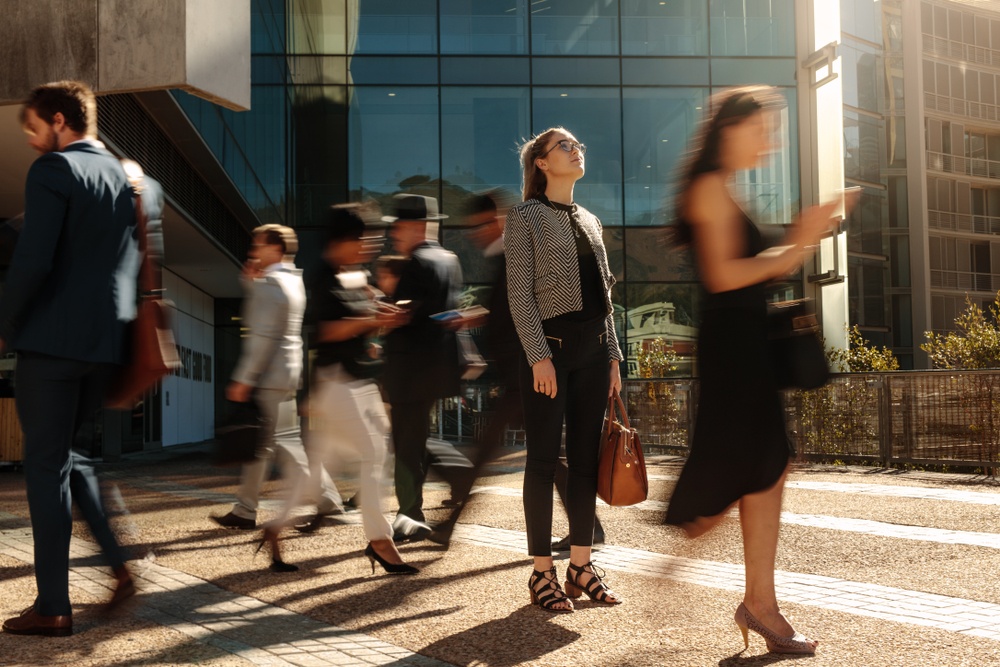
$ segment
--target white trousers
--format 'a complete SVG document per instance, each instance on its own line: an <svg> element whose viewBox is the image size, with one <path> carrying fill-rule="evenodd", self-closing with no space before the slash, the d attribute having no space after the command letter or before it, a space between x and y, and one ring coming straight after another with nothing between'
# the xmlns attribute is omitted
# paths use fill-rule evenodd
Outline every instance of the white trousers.
<svg viewBox="0 0 1000 667"><path fill-rule="evenodd" d="M384 463L387 455L386 435L390 425L378 388L374 381L356 379L345 371L340 364L317 369L310 397L309 416L311 430L307 438L310 464L309 492L315 495L323 469L354 460L359 463L359 480L358 503L361 509L364 530L368 540L392 539L392 527L382 511L385 489ZM294 489L280 515L271 523L278 525L286 524L288 514L300 502Z"/></svg>

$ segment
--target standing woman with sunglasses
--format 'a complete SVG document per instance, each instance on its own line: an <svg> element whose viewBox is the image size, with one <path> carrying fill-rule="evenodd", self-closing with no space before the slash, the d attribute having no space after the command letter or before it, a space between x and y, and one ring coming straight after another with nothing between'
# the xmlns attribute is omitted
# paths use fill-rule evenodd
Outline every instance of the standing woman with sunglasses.
<svg viewBox="0 0 1000 667"><path fill-rule="evenodd" d="M522 146L523 201L508 212L504 234L510 309L524 353L520 374L527 447L527 457L523 493L529 553L534 557L534 570L529 580L531 602L551 612L573 612L572 599L586 593L591 600L606 604L618 604L622 600L607 587L591 560L595 514L599 447L605 406L612 392L621 388L619 361L623 358L616 339L610 293L615 280L608 265L599 219L573 201L574 184L584 175L585 146L566 130L558 126L541 133ZM570 559L563 592L554 567L551 549L554 475L560 450L564 419L566 424L566 452L569 469L566 504L570 527Z"/></svg>

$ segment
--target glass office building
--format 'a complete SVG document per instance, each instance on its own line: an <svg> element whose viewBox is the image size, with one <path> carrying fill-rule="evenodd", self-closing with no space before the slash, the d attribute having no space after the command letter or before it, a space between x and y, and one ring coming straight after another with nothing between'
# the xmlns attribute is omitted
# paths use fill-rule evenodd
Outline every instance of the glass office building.
<svg viewBox="0 0 1000 667"><path fill-rule="evenodd" d="M787 223L799 202L794 0L600 0L253 0L253 110L238 115L179 92L178 99L263 221L282 221L298 229L303 241L300 261L308 270L318 263L317 233L328 204L372 198L385 204L394 192L409 191L438 197L447 219L441 228L441 243L461 256L470 301L488 279L459 228L462 202L467 194L498 186L519 193L520 175L517 148L525 139L554 125L566 127L588 146L586 176L576 185L576 200L601 218L612 266L619 282L613 295L621 339L629 348L628 374L637 377L636 355L646 339L663 337L683 355L690 352L697 324L697 291L689 259L668 253L663 235L672 218L672 185L689 140L715 89L761 82L777 86L788 101L768 164L742 177L738 188L760 223Z"/></svg>

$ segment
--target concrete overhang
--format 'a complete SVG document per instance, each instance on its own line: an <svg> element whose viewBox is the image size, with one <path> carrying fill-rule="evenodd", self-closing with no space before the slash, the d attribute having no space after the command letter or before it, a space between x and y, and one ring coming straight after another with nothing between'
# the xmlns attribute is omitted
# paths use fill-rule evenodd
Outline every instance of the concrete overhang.
<svg viewBox="0 0 1000 667"><path fill-rule="evenodd" d="M248 110L251 98L251 25L250 0L38 0L5 3L5 18L0 23L0 61L4 73L0 78L0 105L23 101L33 87L45 82L68 79L84 81L99 93L119 93L169 89L181 89L235 111Z"/></svg>

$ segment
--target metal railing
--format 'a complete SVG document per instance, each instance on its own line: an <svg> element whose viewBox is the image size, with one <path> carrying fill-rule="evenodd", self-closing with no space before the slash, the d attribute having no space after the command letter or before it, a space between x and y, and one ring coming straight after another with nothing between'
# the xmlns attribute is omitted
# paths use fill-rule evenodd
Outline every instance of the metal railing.
<svg viewBox="0 0 1000 667"><path fill-rule="evenodd" d="M1000 370L978 371L917 371L834 375L826 386L816 391L785 391L786 422L791 440L800 456L809 459L864 461L886 466L907 464L1000 469ZM670 453L683 455L688 452L696 414L697 379L671 379L663 380L629 380L624 383L623 396L632 426L639 431L640 439L649 453ZM489 410L470 417L470 421L489 421Z"/></svg>
<svg viewBox="0 0 1000 667"><path fill-rule="evenodd" d="M985 48L923 33L923 52L928 55L934 55L952 58L970 63L979 64L994 67L1000 67L1000 50Z"/></svg>
<svg viewBox="0 0 1000 667"><path fill-rule="evenodd" d="M1000 290L1000 275L993 274L947 270L931 270L930 282L932 287L947 289L986 292L994 293Z"/></svg>
<svg viewBox="0 0 1000 667"><path fill-rule="evenodd" d="M1000 161L960 156L930 151L926 151L927 169L987 178L1000 179Z"/></svg>
<svg viewBox="0 0 1000 667"><path fill-rule="evenodd" d="M928 210L928 223L931 228L942 230L994 235L1000 235L1000 216L990 216L958 213L932 210Z"/></svg>
<svg viewBox="0 0 1000 667"><path fill-rule="evenodd" d="M996 121L1000 120L1000 106L992 104L962 100L925 91L924 95L925 101L925 108L929 110L958 115L981 120Z"/></svg>

